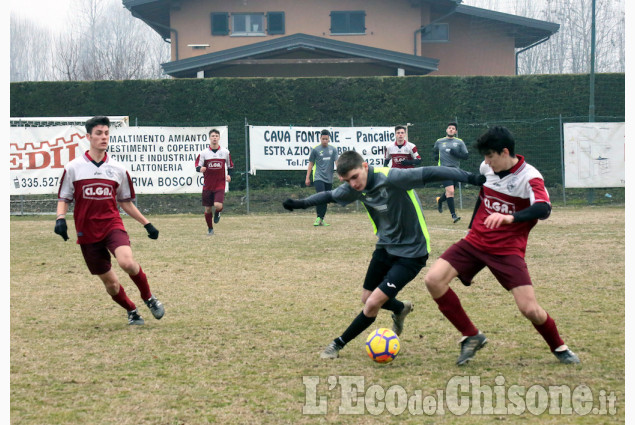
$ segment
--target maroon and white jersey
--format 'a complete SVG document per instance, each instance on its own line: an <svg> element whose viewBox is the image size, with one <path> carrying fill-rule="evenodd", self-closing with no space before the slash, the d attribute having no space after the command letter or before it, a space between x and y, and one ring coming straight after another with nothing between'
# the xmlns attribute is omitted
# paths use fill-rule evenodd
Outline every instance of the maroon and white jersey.
<svg viewBox="0 0 635 425"><path fill-rule="evenodd" d="M206 167L204 174L203 190L217 191L221 190L225 190L226 184L227 169L233 169L233 163L228 149L220 147L218 149L214 150L208 147L198 155L195 163L195 167Z"/></svg>
<svg viewBox="0 0 635 425"><path fill-rule="evenodd" d="M402 165L401 162L405 160L414 159L422 159L418 153L416 145L407 141L405 141L403 145L398 145L397 142L391 144L387 146L385 153L385 159L392 159L391 164L391 168L413 168L413 165Z"/></svg>
<svg viewBox="0 0 635 425"><path fill-rule="evenodd" d="M480 204L473 218L471 229L464 239L477 248L494 255L506 255L515 254L524 258L529 233L538 220L516 222L493 229L486 228L484 224L486 217L495 212L509 215L527 208L537 202L544 202L550 204L549 196L544 184L543 177L537 169L525 162L524 157L520 155L515 155L520 161L502 178L494 173L490 166L483 162L480 167L480 173L486 176L486 181L480 192Z"/></svg>
<svg viewBox="0 0 635 425"><path fill-rule="evenodd" d="M107 234L116 229L125 230L118 208L117 202L132 201L136 198L131 179L126 169L120 164L110 158L107 153L101 163L94 163L87 150L84 155L76 158L66 165L62 176L58 193L58 200L70 203L75 201L75 205L73 215L78 238L77 243L82 244L94 243L103 240Z"/></svg>

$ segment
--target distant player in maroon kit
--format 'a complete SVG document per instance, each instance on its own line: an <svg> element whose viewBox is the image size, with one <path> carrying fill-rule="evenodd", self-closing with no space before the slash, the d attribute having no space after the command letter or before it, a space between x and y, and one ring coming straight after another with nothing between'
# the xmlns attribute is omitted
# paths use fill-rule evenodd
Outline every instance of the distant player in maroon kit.
<svg viewBox="0 0 635 425"><path fill-rule="evenodd" d="M392 160L391 168L412 168L416 165L421 164L421 158L415 145L406 140L406 127L402 126L396 126L395 129L396 142L389 144L386 148L384 162L384 166L388 166Z"/></svg>
<svg viewBox="0 0 635 425"><path fill-rule="evenodd" d="M90 148L83 155L66 164L61 180L58 194L57 217L54 231L62 237L65 241L69 239L65 217L70 202L76 201L73 213L79 244L86 263L91 274L99 276L112 299L127 310L129 325L143 325L144 321L133 302L129 299L117 276L111 267L111 253L114 255L120 267L127 273L138 288L142 298L156 319L161 319L165 312L162 304L151 292L146 275L133 257L129 239L118 209L118 205L131 217L145 226L150 239L158 239L159 232L142 214L134 204L135 194L131 178L124 167L110 158L106 151L108 147L110 122L107 116L100 116L89 119L85 124Z"/></svg>
<svg viewBox="0 0 635 425"><path fill-rule="evenodd" d="M548 218L551 212L551 204L542 176L537 169L525 162L524 157L515 153L515 140L507 128L497 126L489 129L477 140L476 147L485 158L479 170L486 178L476 205L469 232L465 237L447 249L431 267L425 278L427 288L443 314L463 335L460 355L456 363L460 365L466 364L487 342L487 337L476 328L467 315L454 291L449 286L449 282L456 277L466 286L471 285L473 277L486 266L504 288L510 291L520 312L529 320L548 344L553 354L564 364L580 363L579 358L564 343L558 332L555 322L537 302L532 284L524 257L529 233L538 221Z"/></svg>
<svg viewBox="0 0 635 425"><path fill-rule="evenodd" d="M233 168L233 163L228 149L223 148L219 145L220 137L220 132L216 129L212 129L209 133L210 146L201 152L198 156L195 164L197 172L202 172L204 176L204 180L202 194L202 204L205 209L205 218L208 229L208 236L212 236L214 232L213 224L219 222L224 202L226 183L231 181L230 173ZM212 216L212 207L216 209Z"/></svg>

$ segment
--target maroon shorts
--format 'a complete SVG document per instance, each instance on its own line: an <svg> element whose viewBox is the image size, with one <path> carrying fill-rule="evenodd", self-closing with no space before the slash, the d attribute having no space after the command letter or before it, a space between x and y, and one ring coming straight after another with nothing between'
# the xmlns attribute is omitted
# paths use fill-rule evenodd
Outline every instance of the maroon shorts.
<svg viewBox="0 0 635 425"><path fill-rule="evenodd" d="M208 207L213 207L215 202L223 204L224 201L225 193L224 189L222 190L213 191L205 190L202 191L202 205Z"/></svg>
<svg viewBox="0 0 635 425"><path fill-rule="evenodd" d="M525 259L517 255L492 255L484 252L478 249L463 239L461 240L449 247L440 257L449 262L453 268L457 270L459 278L463 284L470 285L475 275L487 266L498 281L505 289L510 290L519 286L532 285Z"/></svg>
<svg viewBox="0 0 635 425"><path fill-rule="evenodd" d="M127 232L119 229L116 229L109 233L105 238L98 242L87 244L80 244L81 250L89 270L94 275L100 275L108 272L111 268L111 259L110 252L114 255L115 249L121 246L130 246L130 241Z"/></svg>

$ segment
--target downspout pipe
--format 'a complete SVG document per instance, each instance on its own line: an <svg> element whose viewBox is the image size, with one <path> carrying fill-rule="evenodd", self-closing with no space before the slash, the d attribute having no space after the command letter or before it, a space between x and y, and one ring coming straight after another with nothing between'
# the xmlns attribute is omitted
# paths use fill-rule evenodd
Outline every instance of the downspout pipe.
<svg viewBox="0 0 635 425"><path fill-rule="evenodd" d="M417 35L420 33L425 32L426 28L439 22L440 21L445 19L455 13L456 9L459 5L460 2L454 4L454 5L448 13L436 19L428 24L421 27L414 32L414 55L417 56Z"/></svg>
<svg viewBox="0 0 635 425"><path fill-rule="evenodd" d="M168 26L158 23L141 18L134 10L130 10L133 17L140 19L148 24L150 24L167 30L171 33L175 33L174 34L175 56L175 60L179 60L178 45L178 34L177 30ZM168 42L168 39L164 38L162 39L166 42ZM171 39L170 43L173 41Z"/></svg>
<svg viewBox="0 0 635 425"><path fill-rule="evenodd" d="M523 52L539 45L549 40L551 36L547 36L547 37L532 44L520 50L515 53L515 75L518 75L518 55Z"/></svg>

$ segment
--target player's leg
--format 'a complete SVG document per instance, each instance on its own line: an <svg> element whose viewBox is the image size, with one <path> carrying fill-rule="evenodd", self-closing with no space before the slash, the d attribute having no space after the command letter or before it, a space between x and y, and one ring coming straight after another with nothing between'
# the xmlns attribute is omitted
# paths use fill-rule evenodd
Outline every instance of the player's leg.
<svg viewBox="0 0 635 425"><path fill-rule="evenodd" d="M328 204L324 204L320 206L322 215L321 216L321 226L328 226L331 224L326 223L324 219L328 208ZM323 191L328 191L332 190L332 183L328 183L324 182L323 185Z"/></svg>
<svg viewBox="0 0 635 425"><path fill-rule="evenodd" d="M115 257L120 267L126 272L137 287L140 293L141 298L148 307L156 319L161 319L165 312L163 305L151 292L148 280L139 263L134 259L127 233L122 231L115 231L108 235L108 247Z"/></svg>
<svg viewBox="0 0 635 425"><path fill-rule="evenodd" d="M220 215L223 209L224 205L224 200L225 194L224 190L218 190L220 191L215 191L213 194L213 202L215 210L213 217L213 221L214 223L218 223L220 219Z"/></svg>
<svg viewBox="0 0 635 425"><path fill-rule="evenodd" d="M323 226L324 217L326 212L326 204L316 205L316 219L313 226ZM319 180L315 180L314 185L316 193L325 192L325 182Z"/></svg>
<svg viewBox="0 0 635 425"><path fill-rule="evenodd" d="M454 199L455 187L453 181L453 184L445 187L445 194L449 210L454 223L459 222L460 218L456 213Z"/></svg>
<svg viewBox="0 0 635 425"><path fill-rule="evenodd" d="M527 285L514 287L511 291L520 312L529 320L547 343L552 353L563 363L579 363L579 359L576 354L570 351L560 336L555 322L541 306L537 302L533 286Z"/></svg>
<svg viewBox="0 0 635 425"><path fill-rule="evenodd" d="M398 324L396 333L400 334L403 327L403 321L412 308L412 304L408 301L404 302L398 301L396 297L399 291L418 274L425 265L426 257L411 259L391 256L383 249L376 249L368 269L364 285L362 296L364 308L341 335L330 343L321 355L322 358L337 358L341 349L365 330L374 322L380 309L388 305L393 312L393 322Z"/></svg>
<svg viewBox="0 0 635 425"><path fill-rule="evenodd" d="M485 266L469 253L470 246L467 242L459 241L446 250L432 266L425 276L426 287L442 313L463 336L460 343L461 347L461 352L457 361L457 365L463 365L473 358L476 352L487 343L487 338L474 325L465 312L458 297L449 285L451 280L457 277L466 285L471 284L472 278Z"/></svg>
<svg viewBox="0 0 635 425"><path fill-rule="evenodd" d="M117 276L111 266L111 257L105 242L102 241L97 243L80 245L81 251L87 266L91 274L98 276L104 285L106 291L116 303L123 307L128 313L129 324L143 324L143 319L139 316L135 305L128 297L124 289L120 284Z"/></svg>
<svg viewBox="0 0 635 425"><path fill-rule="evenodd" d="M111 268L108 272L98 275L102 281L108 293L116 303L123 307L127 311L128 321L128 325L144 325L144 320L139 313L134 303L130 300L125 291L123 286L119 282L118 278L113 270Z"/></svg>
<svg viewBox="0 0 635 425"><path fill-rule="evenodd" d="M213 193L212 191L204 190L202 192L202 204L204 207L204 215L205 219L208 229L208 235L210 236L214 234L213 225L213 219L212 208L214 204Z"/></svg>

